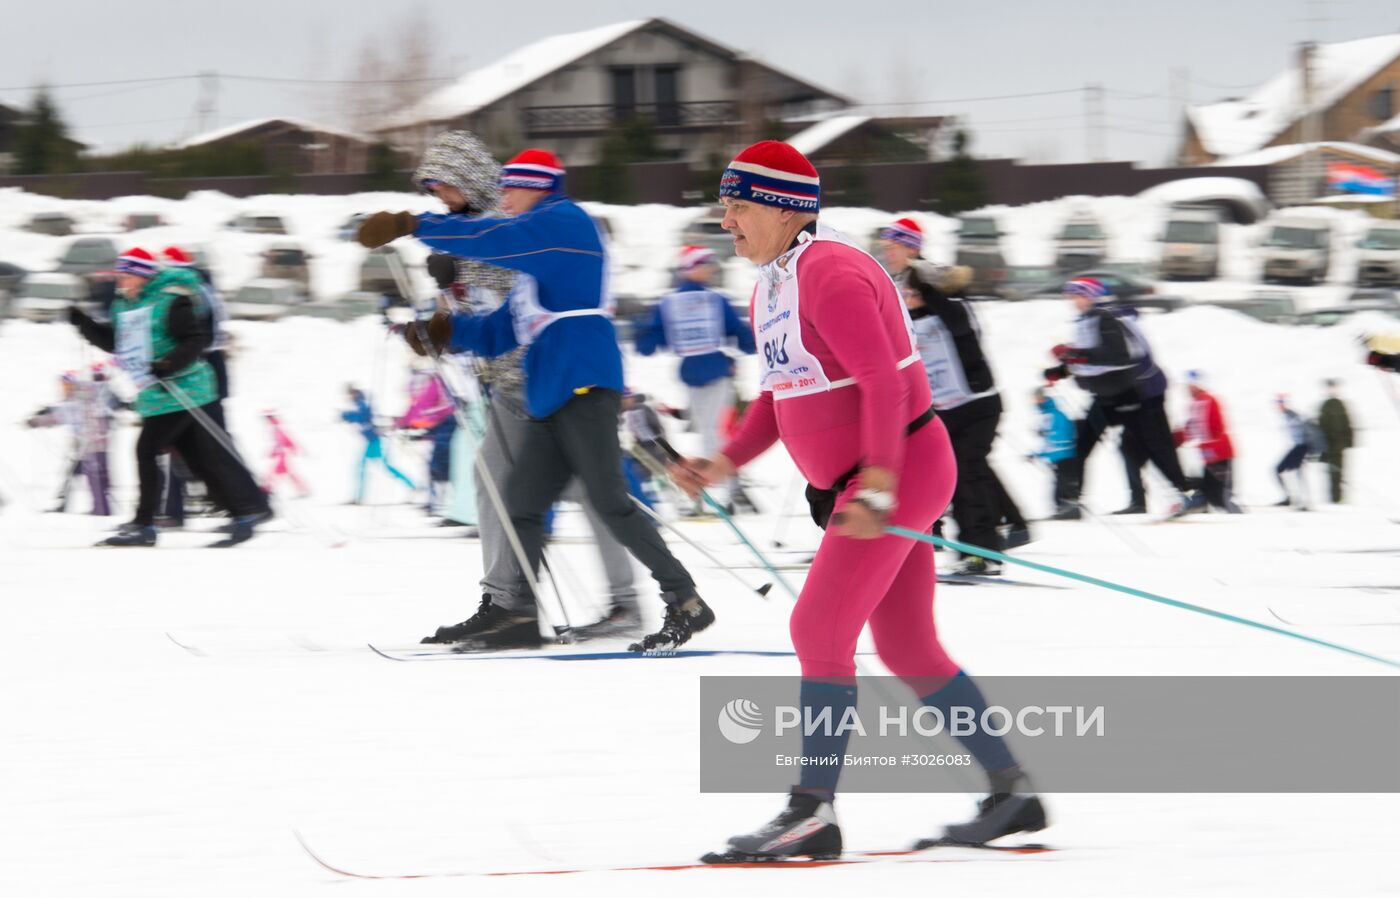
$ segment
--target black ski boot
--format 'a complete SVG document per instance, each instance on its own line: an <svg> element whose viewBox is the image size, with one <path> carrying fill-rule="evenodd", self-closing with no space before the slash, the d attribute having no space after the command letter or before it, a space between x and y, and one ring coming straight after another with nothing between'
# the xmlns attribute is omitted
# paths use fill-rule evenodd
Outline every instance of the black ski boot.
<svg viewBox="0 0 1400 898"><path fill-rule="evenodd" d="M637 635L641 627L640 611L634 601L630 603L614 604L603 618L593 623L570 629L565 635L572 641L581 642L602 638L629 637Z"/></svg>
<svg viewBox="0 0 1400 898"><path fill-rule="evenodd" d="M270 519L273 515L271 510L235 517L227 526L226 537L210 545L211 548L228 548L250 540L255 534L255 526Z"/></svg>
<svg viewBox="0 0 1400 898"><path fill-rule="evenodd" d="M668 603L661 629L656 633L647 635L640 642L629 645L629 651L658 654L673 651L688 641L694 633L698 633L709 627L715 620L714 613L697 594L683 601Z"/></svg>
<svg viewBox="0 0 1400 898"><path fill-rule="evenodd" d="M1128 505L1111 513L1113 515L1141 515L1147 513L1145 501L1133 500Z"/></svg>
<svg viewBox="0 0 1400 898"><path fill-rule="evenodd" d="M980 845L1016 832L1034 832L1044 829L1048 822L1041 801L1031 790L1028 778L1017 766L1007 770L989 773L990 794L979 803L977 816L970 822L948 826L942 838L921 840L915 847L921 849L942 845Z"/></svg>
<svg viewBox="0 0 1400 898"><path fill-rule="evenodd" d="M537 621L533 615L509 610L494 603L489 595L485 595L473 617L459 623L438 628L434 635L421 639L422 644L439 644L462 643L461 651L486 651L509 648L539 648L542 644Z"/></svg>
<svg viewBox="0 0 1400 898"><path fill-rule="evenodd" d="M118 547L155 547L157 540L156 528L152 525L124 524L117 533L98 543L97 546Z"/></svg>
<svg viewBox="0 0 1400 898"><path fill-rule="evenodd" d="M1027 525L1011 525L1002 539L1002 551L1009 551L1029 544L1033 539Z"/></svg>
<svg viewBox="0 0 1400 898"><path fill-rule="evenodd" d="M709 864L748 863L806 857L818 860L829 860L839 857L843 848L841 832L831 803L813 795L798 792L794 790L784 811L764 826L751 833L728 839L729 848L726 852L705 854L700 861Z"/></svg>
<svg viewBox="0 0 1400 898"><path fill-rule="evenodd" d="M1082 519L1082 511L1079 503L1064 503L1058 507L1055 513L1051 515L1050 520L1063 521L1077 521Z"/></svg>

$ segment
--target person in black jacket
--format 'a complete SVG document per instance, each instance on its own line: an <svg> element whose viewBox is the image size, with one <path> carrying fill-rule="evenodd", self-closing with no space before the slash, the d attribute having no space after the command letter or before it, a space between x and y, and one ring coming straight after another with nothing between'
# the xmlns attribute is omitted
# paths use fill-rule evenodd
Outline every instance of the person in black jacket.
<svg viewBox="0 0 1400 898"><path fill-rule="evenodd" d="M957 462L958 476L951 506L960 541L984 548L1001 549L1024 545L1031 539L1024 519L988 461L1004 406L981 344L980 327L972 307L961 295L971 276L966 267L943 268L920 258L921 238L913 221L902 219L881 230L881 252L907 304L936 410L946 427ZM964 556L958 574L982 575L999 573L999 563L976 556ZM1004 540L997 530L1004 517L1011 526Z"/></svg>
<svg viewBox="0 0 1400 898"><path fill-rule="evenodd" d="M1073 343L1056 345L1051 352L1062 364L1045 372L1051 377L1073 374L1080 386L1092 394L1094 402L1077 426L1076 452L1071 479L1073 505L1054 516L1061 519L1079 519L1085 462L1105 430L1111 426L1121 426L1126 434L1184 498L1173 510L1174 515L1204 508L1204 497L1192 487L1182 472L1164 406L1167 378L1154 361L1145 337L1137 326L1135 310L1115 304L1116 297L1102 281L1089 277L1071 279L1064 287L1065 296L1073 301L1080 314L1075 323L1076 331Z"/></svg>

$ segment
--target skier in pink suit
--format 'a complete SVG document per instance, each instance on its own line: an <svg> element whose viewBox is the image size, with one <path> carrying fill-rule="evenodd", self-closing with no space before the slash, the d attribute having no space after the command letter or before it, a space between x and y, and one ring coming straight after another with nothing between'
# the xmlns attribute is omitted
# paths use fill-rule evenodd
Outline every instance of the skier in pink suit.
<svg viewBox="0 0 1400 898"><path fill-rule="evenodd" d="M262 413L272 431L273 445L269 455L273 466L261 485L264 492L269 494L273 493L278 477L286 477L297 491L298 496L303 498L309 495L310 491L306 484L291 468L288 458L301 452L300 446L288 435L276 411L269 410Z"/></svg>
<svg viewBox="0 0 1400 898"><path fill-rule="evenodd" d="M762 363L761 390L731 442L711 459L686 459L672 469L677 482L690 492L725 480L780 439L807 480L814 519L827 530L790 619L791 637L802 668L801 703L814 717L830 709L835 722L855 703L854 657L858 636L868 622L881 660L932 708L971 707L979 720L987 704L974 683L945 652L937 636L933 610L935 572L932 547L883 532L891 524L926 533L948 505L957 470L947 432L936 414L906 308L892 280L872 257L837 232L817 223L821 182L810 162L788 144L765 140L742 151L724 172L720 191L727 211L723 225L734 237L736 252L761 266L751 303L751 319ZM840 766L804 765L784 811L760 830L730 839L726 859L838 855L843 843L832 805ZM1044 811L1002 739L980 730L960 741L989 774L990 790L973 821L948 828L943 839L973 844L1045 825ZM818 730L803 739L803 757L844 756L847 737Z"/></svg>
<svg viewBox="0 0 1400 898"><path fill-rule="evenodd" d="M422 431L431 442L431 452L429 462L429 482L426 506L428 512L432 513L438 501L442 485L451 480L451 442L457 426L454 411L454 402L438 374L426 374L412 387L410 407L393 422L397 428Z"/></svg>

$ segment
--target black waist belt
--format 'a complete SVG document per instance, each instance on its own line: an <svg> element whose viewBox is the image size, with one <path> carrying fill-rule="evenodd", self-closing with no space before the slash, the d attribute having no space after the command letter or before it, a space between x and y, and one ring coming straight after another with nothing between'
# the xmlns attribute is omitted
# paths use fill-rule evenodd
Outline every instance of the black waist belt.
<svg viewBox="0 0 1400 898"><path fill-rule="evenodd" d="M813 520L820 528L825 529L828 521L833 511L836 498L860 472L860 466L858 465L837 479L829 489L817 488L809 483L806 489L806 495ZM905 430L906 436L912 435L937 417L935 409L931 406L906 426Z"/></svg>

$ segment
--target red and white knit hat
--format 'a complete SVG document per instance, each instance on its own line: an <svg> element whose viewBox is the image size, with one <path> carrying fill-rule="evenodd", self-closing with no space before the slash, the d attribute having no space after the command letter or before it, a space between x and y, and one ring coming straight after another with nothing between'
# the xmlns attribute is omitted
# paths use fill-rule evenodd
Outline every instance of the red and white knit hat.
<svg viewBox="0 0 1400 898"><path fill-rule="evenodd" d="M502 169L499 185L502 189L514 188L533 189L552 192L561 190L565 170L558 158L552 152L534 147L523 151L510 160Z"/></svg>
<svg viewBox="0 0 1400 898"><path fill-rule="evenodd" d="M114 266L114 270L119 273L129 274L152 279L158 272L161 266L159 262L145 249L138 247L133 247L123 252L118 258Z"/></svg>
<svg viewBox="0 0 1400 898"><path fill-rule="evenodd" d="M772 140L766 140L752 145L737 155L722 175L719 195L802 212L817 212L820 207L820 181L816 169L802 153L788 144Z"/></svg>
<svg viewBox="0 0 1400 898"><path fill-rule="evenodd" d="M677 270L683 273L687 273L701 266L715 263L716 255L714 251L706 247L693 245L689 245L682 248L678 257Z"/></svg>
<svg viewBox="0 0 1400 898"><path fill-rule="evenodd" d="M917 251L922 250L923 237L922 230L916 221L910 218L902 218L881 228L879 235L881 239L888 240L911 248Z"/></svg>
<svg viewBox="0 0 1400 898"><path fill-rule="evenodd" d="M162 256L166 264L173 267L192 267L195 263L193 257L185 250L177 246L168 246L162 252Z"/></svg>

